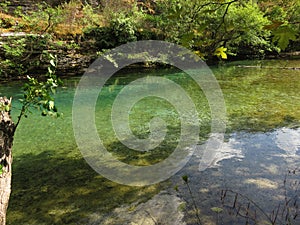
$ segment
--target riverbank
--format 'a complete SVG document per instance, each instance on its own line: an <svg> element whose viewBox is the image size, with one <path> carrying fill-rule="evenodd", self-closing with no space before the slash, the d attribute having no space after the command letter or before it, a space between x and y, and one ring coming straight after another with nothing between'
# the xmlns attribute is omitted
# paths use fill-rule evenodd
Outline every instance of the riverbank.
<svg viewBox="0 0 300 225"><path fill-rule="evenodd" d="M1 82L6 82L12 80L19 80L26 79L26 75L35 76L42 76L46 73L49 62L47 59L47 55L51 54L57 56L57 74L61 77L77 76L82 75L94 60L100 57L101 53L95 43L95 40L83 40L78 43L72 40L64 41L56 41L44 35L34 34L29 34L22 32L8 32L0 34L0 49L2 49L0 56L1 61L0 62L0 78ZM15 56L13 61L7 63L8 58L4 60L7 54L4 50L8 48L12 55L17 54L17 49L10 49L7 47L18 43L23 42L22 54L16 57ZM300 58L300 52L295 52L285 53L287 52L276 55L270 55L265 59L279 59L292 60ZM145 63L145 64L140 63L140 64L129 66L128 69L136 70L162 67L163 65ZM216 58L215 61L209 61L210 66L218 65L219 63L227 65L227 63L232 64L232 62L238 61L238 58L230 59L221 61ZM300 67L280 67L283 69L299 69ZM21 72L17 70L25 70ZM272 68L261 66L265 68Z"/></svg>
<svg viewBox="0 0 300 225"><path fill-rule="evenodd" d="M158 1L148 0L131 1L127 0L101 1L90 1L72 0L67 2L58 0L40 1L25 0L27 1L12 0L1 3L0 16L0 79L23 79L26 75L39 76L45 73L49 64L49 53L57 56L57 71L58 75L74 76L83 74L92 61L108 50L129 42L143 40L163 40L181 45L191 50L204 59L208 65L214 65L225 62L244 59L282 59L299 58L299 28L294 17L277 18L275 21L283 21L275 24L273 15L277 16L275 8L266 9L263 3L254 4L248 3L242 6L235 1L215 4L202 4L198 2L193 6L185 1L173 3L169 0L162 0ZM287 14L295 15L296 6L282 6L281 10ZM244 23L240 24L240 18L247 19ZM195 12L194 8L199 8L200 12ZM172 9L171 5L178 5L179 6ZM227 27L227 22L233 27ZM224 23L225 16L228 21ZM206 12L215 12L210 14Z"/></svg>

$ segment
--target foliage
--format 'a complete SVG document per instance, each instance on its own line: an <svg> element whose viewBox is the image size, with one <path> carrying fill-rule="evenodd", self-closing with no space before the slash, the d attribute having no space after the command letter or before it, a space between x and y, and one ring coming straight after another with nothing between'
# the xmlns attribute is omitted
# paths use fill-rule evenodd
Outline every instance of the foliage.
<svg viewBox="0 0 300 225"><path fill-rule="evenodd" d="M23 116L27 117L27 115L30 111L30 107L34 107L41 111L41 115L44 116L50 115L51 116L58 116L62 115L58 113L52 95L55 94L56 89L61 82L55 75L56 61L56 57L50 55L51 59L50 61L50 65L48 68L47 78L46 81L39 81L35 78L28 76L28 82L24 84L23 89L24 94L23 99L19 99L22 103L22 108L16 124L17 127L20 121Z"/></svg>
<svg viewBox="0 0 300 225"><path fill-rule="evenodd" d="M11 39L9 43L7 43L3 44L3 46L6 58L7 57L18 57L23 56L24 51L25 53L26 39L24 38L20 38L22 39Z"/></svg>
<svg viewBox="0 0 300 225"><path fill-rule="evenodd" d="M99 27L93 28L89 30L84 34L87 36L94 36L96 40L96 44L99 48L103 49L112 48L125 43L137 40L136 35L136 27L134 21L129 18L125 15L123 14L121 17L120 15L117 17L112 19L107 27Z"/></svg>
<svg viewBox="0 0 300 225"><path fill-rule="evenodd" d="M226 27L225 27L223 32L230 31L226 36L227 46L233 54L251 55L263 56L267 52L278 51L270 41L271 32L263 28L268 25L269 21L259 9L256 5L255 5L249 4L237 5L229 9L228 12L227 24L230 24Z"/></svg>
<svg viewBox="0 0 300 225"><path fill-rule="evenodd" d="M48 48L50 39L50 37L46 35L43 36L39 35L22 35L24 36L14 37L16 36L8 37L7 40L2 45L2 51L0 54L0 76L7 76L11 75L16 76L22 76L27 73L31 70L35 69L36 70L44 60L48 60L48 54L44 50Z"/></svg>
<svg viewBox="0 0 300 225"><path fill-rule="evenodd" d="M101 27L103 26L98 26L90 28L85 30L85 37L88 38L95 37L97 47L101 49L106 49L115 47L128 42L137 41L139 34L139 27L143 20L143 15L138 8L133 8L133 10L129 12L120 12L116 13L114 12L110 14L110 20L107 26Z"/></svg>
<svg viewBox="0 0 300 225"><path fill-rule="evenodd" d="M266 16L272 23L264 28L271 31L273 36L273 43L277 44L277 45L281 50L285 50L289 45L297 40L299 44L300 24L300 2L296 0L275 0L271 1L264 1L260 3L261 10L264 12ZM299 50L298 48L294 50Z"/></svg>
<svg viewBox="0 0 300 225"><path fill-rule="evenodd" d="M130 41L155 39L164 40L180 44L192 50L204 59L221 60L231 59L236 56L240 58L261 58L268 54L272 54L287 50L299 50L300 16L300 2L296 0L263 0L259 1L237 0L205 0L201 1L193 0L189 1L181 0L140 1L135 2L119 0L105 1L93 1L72 0L65 2L56 0L57 4L49 5L42 1L36 3L38 10L24 12L20 6L15 12L15 17L3 15L7 10L7 2L1 3L4 7L1 11L0 26L4 29L11 31L21 31L37 33L41 35L48 34L58 41L72 40L79 44L83 38L88 41L95 40L98 50L112 48ZM9 46L4 50L13 57L14 53L19 57L24 47L21 43L16 50L10 51ZM9 58L4 63L10 68L16 67L20 71L27 69L20 67Z"/></svg>
<svg viewBox="0 0 300 225"><path fill-rule="evenodd" d="M227 54L225 53L227 50L227 48L221 47L219 49L218 47L215 51L214 55L215 55L222 59L227 59Z"/></svg>
<svg viewBox="0 0 300 225"><path fill-rule="evenodd" d="M276 42L279 48L283 50L285 50L288 46L290 41L294 41L296 40L296 36L297 34L290 26L286 25L282 26L282 25L273 31L274 38L273 36L273 42Z"/></svg>
<svg viewBox="0 0 300 225"><path fill-rule="evenodd" d="M63 39L73 38L77 35L82 35L83 29L91 26L98 25L102 24L103 19L102 16L94 12L94 9L88 4L83 4L78 0L71 0L71 1L63 3L57 6L53 7L44 2L38 4L39 10L33 11L29 13L25 13L21 14L22 19L26 22L29 27L31 31L37 32L42 34L47 32L49 34L54 35L59 38L65 38Z"/></svg>
<svg viewBox="0 0 300 225"><path fill-rule="evenodd" d="M29 13L24 14L26 13L20 15L24 21L26 21L27 25L31 31L37 32L42 34L46 32L46 31L50 33L55 26L61 22L62 22L63 17L63 13L60 8L53 8L48 6L47 3L43 3L38 5L38 9L37 11L33 11Z"/></svg>
<svg viewBox="0 0 300 225"><path fill-rule="evenodd" d="M0 13L4 13L8 12L8 6L9 2L7 1L3 1L5 2L1 2L0 5Z"/></svg>
<svg viewBox="0 0 300 225"><path fill-rule="evenodd" d="M268 30L262 28L269 23L268 19L263 17L264 15L257 6L250 3L243 3L240 1L220 1L214 3L210 1L194 1L172 0L166 0L161 7L165 9L162 15L164 21L161 25L161 29L165 32L167 40L181 44L191 49L195 50L207 58L216 55L224 59L226 58L225 50L220 52L221 49L228 48L228 54L232 54L243 53L240 47L257 48L259 50L272 50L272 47L268 41L270 34Z"/></svg>
<svg viewBox="0 0 300 225"><path fill-rule="evenodd" d="M9 104L7 104L0 102L0 112L9 112L10 111L11 105Z"/></svg>

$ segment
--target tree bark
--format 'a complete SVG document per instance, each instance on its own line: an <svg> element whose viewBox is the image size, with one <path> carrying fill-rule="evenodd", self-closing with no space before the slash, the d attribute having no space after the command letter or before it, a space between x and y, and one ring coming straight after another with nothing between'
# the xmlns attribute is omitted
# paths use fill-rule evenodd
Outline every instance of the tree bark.
<svg viewBox="0 0 300 225"><path fill-rule="evenodd" d="M7 99L6 97L0 97L0 164L2 168L0 171L0 225L6 225L6 213L8 205L11 189L12 164L12 148L15 126L11 118L10 113L11 99Z"/></svg>

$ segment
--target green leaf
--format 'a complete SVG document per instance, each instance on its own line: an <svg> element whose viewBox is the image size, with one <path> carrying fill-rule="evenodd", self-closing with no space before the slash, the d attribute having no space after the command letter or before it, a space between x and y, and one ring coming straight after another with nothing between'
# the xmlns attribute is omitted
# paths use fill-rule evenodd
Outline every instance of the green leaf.
<svg viewBox="0 0 300 225"><path fill-rule="evenodd" d="M177 193L179 191L178 186L177 184L174 188L174 189Z"/></svg>
<svg viewBox="0 0 300 225"><path fill-rule="evenodd" d="M3 172L3 165L0 164L0 176Z"/></svg>
<svg viewBox="0 0 300 225"><path fill-rule="evenodd" d="M273 38L273 42L277 42L278 47L282 50L284 50L287 48L290 41L295 41L296 39L297 31L296 33L293 29L286 25L284 25L279 27L275 30L273 32L274 37Z"/></svg>
<svg viewBox="0 0 300 225"><path fill-rule="evenodd" d="M217 48L214 53L214 55L215 55L222 59L227 59L227 54L225 53L227 50L227 48L221 47L219 48Z"/></svg>
<svg viewBox="0 0 300 225"><path fill-rule="evenodd" d="M187 33L183 35L182 34L181 41L182 46L187 47L191 44L191 40L192 41L194 37L194 33L193 32L189 32Z"/></svg>
<svg viewBox="0 0 300 225"><path fill-rule="evenodd" d="M204 58L204 54L203 54L198 50L193 52L195 53L193 54L195 54L201 58Z"/></svg>
<svg viewBox="0 0 300 225"><path fill-rule="evenodd" d="M222 208L216 207L212 207L211 210L216 213L220 213L224 210Z"/></svg>
<svg viewBox="0 0 300 225"><path fill-rule="evenodd" d="M188 176L187 175L183 175L182 178L185 183L188 183Z"/></svg>
<svg viewBox="0 0 300 225"><path fill-rule="evenodd" d="M180 203L180 204L177 209L179 210L177 211L185 211L186 207L187 207L185 202L184 202Z"/></svg>
<svg viewBox="0 0 300 225"><path fill-rule="evenodd" d="M49 101L48 105L49 109L50 110L54 109L54 101Z"/></svg>
<svg viewBox="0 0 300 225"><path fill-rule="evenodd" d="M50 52L49 56L51 59L55 59L56 57L52 54Z"/></svg>
<svg viewBox="0 0 300 225"><path fill-rule="evenodd" d="M53 74L53 72L49 66L48 69L49 74Z"/></svg>
<svg viewBox="0 0 300 225"><path fill-rule="evenodd" d="M52 58L50 61L50 63L54 68L56 66L54 60Z"/></svg>

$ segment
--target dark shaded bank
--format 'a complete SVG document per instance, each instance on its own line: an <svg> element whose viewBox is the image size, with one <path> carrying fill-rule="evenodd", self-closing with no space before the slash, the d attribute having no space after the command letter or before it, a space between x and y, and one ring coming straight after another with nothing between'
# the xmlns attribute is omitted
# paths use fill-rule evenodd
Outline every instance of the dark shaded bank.
<svg viewBox="0 0 300 225"><path fill-rule="evenodd" d="M97 51L93 45L93 44L88 41L77 44L72 41L54 41L48 35L28 34L21 32L18 33L6 33L0 34L0 81L15 80L20 80L25 79L27 75L34 76L39 76L45 74L50 64L50 54L57 57L57 73L61 75L82 75L87 67L91 64L93 60L97 58Z"/></svg>

